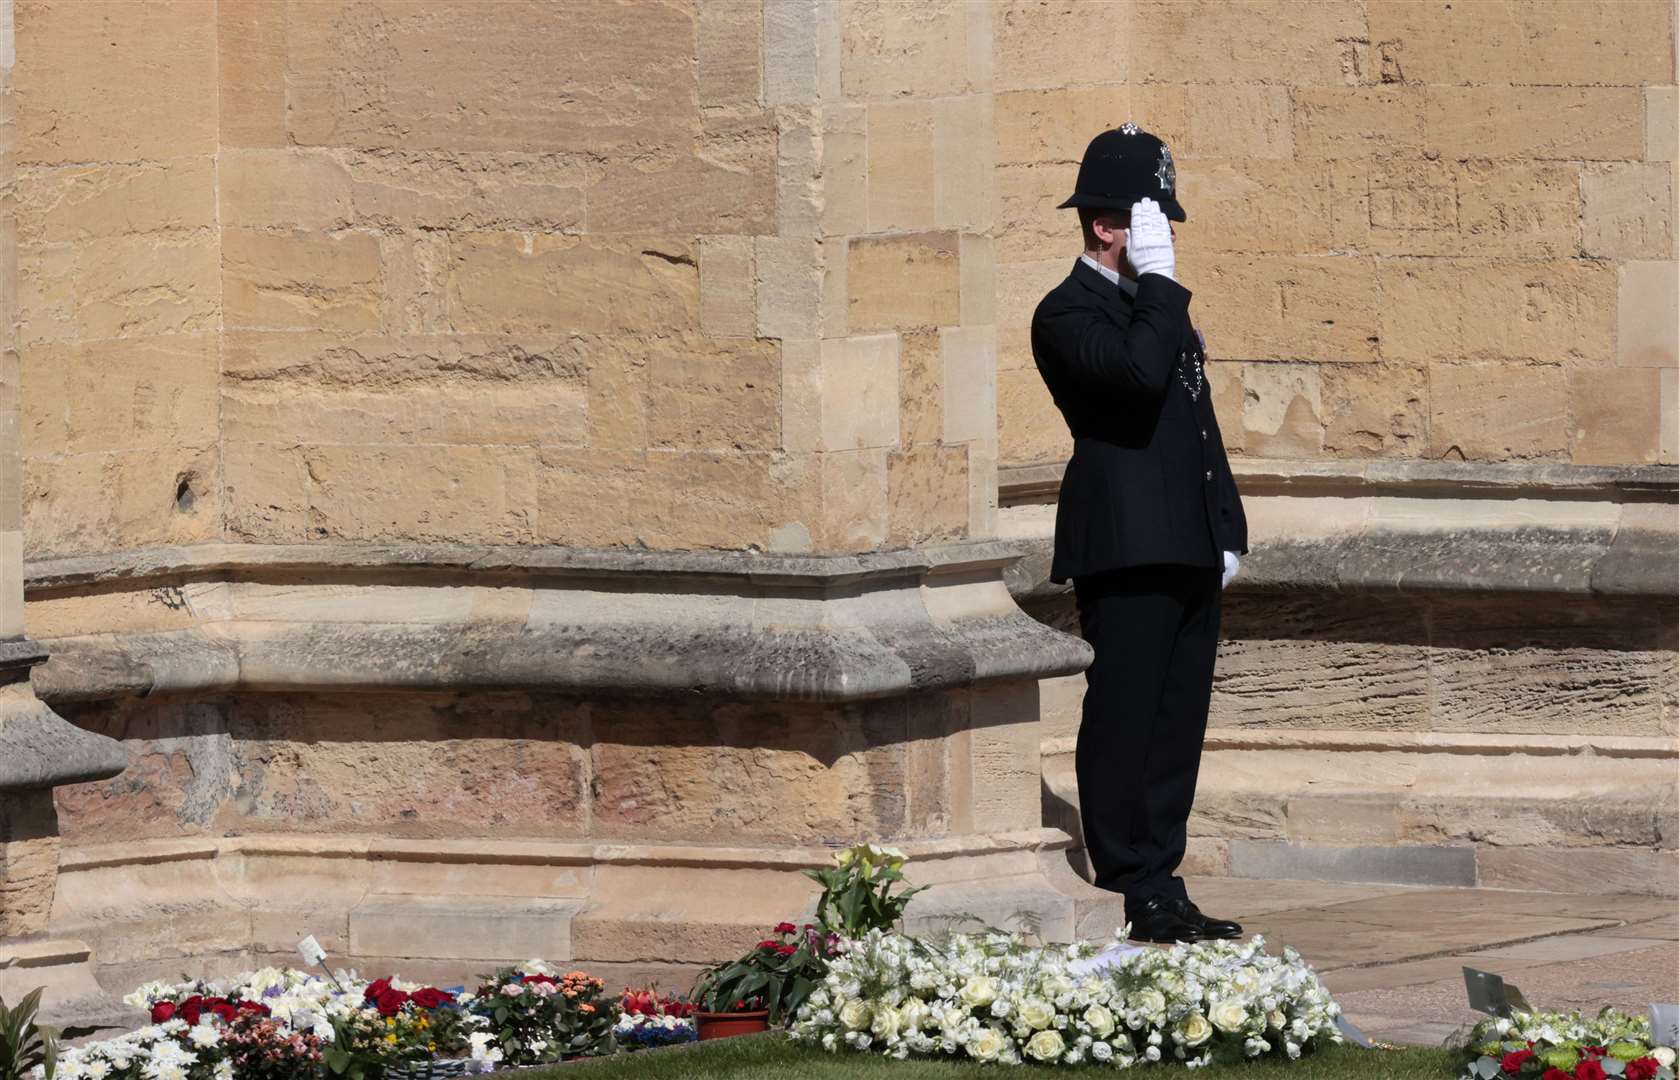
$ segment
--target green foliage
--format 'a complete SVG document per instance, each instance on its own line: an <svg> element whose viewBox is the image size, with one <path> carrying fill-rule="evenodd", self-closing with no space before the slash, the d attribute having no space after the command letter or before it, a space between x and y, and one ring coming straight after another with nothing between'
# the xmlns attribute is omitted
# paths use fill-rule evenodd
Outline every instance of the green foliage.
<svg viewBox="0 0 1679 1080"><path fill-rule="evenodd" d="M906 856L894 849L862 844L838 853L836 867L823 870L805 870L806 875L823 886L816 912L818 921L824 929L846 938L859 938L872 929L892 930L897 926L910 899L924 889L907 886L893 895L893 886L904 881L902 870Z"/></svg>
<svg viewBox="0 0 1679 1080"><path fill-rule="evenodd" d="M0 998L0 1080L26 1080L37 1066L43 1068L46 1080L52 1080L56 1070L58 1046L57 1034L53 1029L40 1026L34 1023L43 989L39 987L25 996L16 1006L8 1008L4 1000Z"/></svg>
<svg viewBox="0 0 1679 1080"><path fill-rule="evenodd" d="M774 937L764 939L737 960L708 969L698 979L691 996L701 1009L710 1012L739 1012L768 1010L770 1024L777 1024L793 1015L826 974L830 938L810 923L801 929L784 922L777 927Z"/></svg>

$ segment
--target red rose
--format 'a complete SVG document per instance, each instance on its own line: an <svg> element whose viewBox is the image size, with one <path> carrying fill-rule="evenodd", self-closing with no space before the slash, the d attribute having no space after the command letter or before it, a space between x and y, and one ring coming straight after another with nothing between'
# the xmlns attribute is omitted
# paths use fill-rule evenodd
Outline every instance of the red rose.
<svg viewBox="0 0 1679 1080"><path fill-rule="evenodd" d="M151 1010L151 1023L156 1024L161 1024L173 1018L177 1010L175 1003L168 1001L155 1003Z"/></svg>
<svg viewBox="0 0 1679 1080"><path fill-rule="evenodd" d="M241 1013L271 1016L271 1010L269 1006L259 1002L247 1000L242 1000L236 1004L238 1009Z"/></svg>
<svg viewBox="0 0 1679 1080"><path fill-rule="evenodd" d="M1606 1073L1600 1062L1594 1058L1585 1058L1578 1063L1574 1071L1575 1080L1606 1080Z"/></svg>
<svg viewBox="0 0 1679 1080"><path fill-rule="evenodd" d="M178 1010L177 1016L190 1026L197 1026L205 1003L201 995L193 995L181 1003Z"/></svg>
<svg viewBox="0 0 1679 1080"><path fill-rule="evenodd" d="M1600 1046L1586 1046L1582 1048L1586 1054L1596 1058L1601 1058L1605 1056L1607 1052L1605 1048Z"/></svg>
<svg viewBox="0 0 1679 1080"><path fill-rule="evenodd" d="M1626 1080L1652 1080L1659 1068L1659 1064L1654 1058L1644 1057L1626 1063L1624 1073Z"/></svg>
<svg viewBox="0 0 1679 1080"><path fill-rule="evenodd" d="M238 1010L230 1003L223 1000L209 1006L210 1011L219 1019L226 1023L232 1023L238 1015Z"/></svg>
<svg viewBox="0 0 1679 1080"><path fill-rule="evenodd" d="M415 992L410 998L415 1004L430 1010L435 1009L454 1000L454 995L433 987L428 987Z"/></svg>
<svg viewBox="0 0 1679 1080"><path fill-rule="evenodd" d="M771 939L766 939L759 942L755 947L757 950L774 950L780 948L780 943Z"/></svg>
<svg viewBox="0 0 1679 1080"><path fill-rule="evenodd" d="M781 956L792 956L797 950L797 946L790 944L785 944L777 947L776 952Z"/></svg>
<svg viewBox="0 0 1679 1080"><path fill-rule="evenodd" d="M777 934L789 934L796 933L797 929L792 923L783 921L775 926L774 931Z"/></svg>
<svg viewBox="0 0 1679 1080"><path fill-rule="evenodd" d="M364 991L364 1001L373 1002L391 989L391 978L382 978L369 984Z"/></svg>
<svg viewBox="0 0 1679 1080"><path fill-rule="evenodd" d="M1540 1080L1570 1080L1570 1075L1562 1070L1554 1067L1545 1071Z"/></svg>
<svg viewBox="0 0 1679 1080"><path fill-rule="evenodd" d="M537 983L549 985L559 985L551 976L540 974L528 974L522 976L520 982L528 984L533 983Z"/></svg>
<svg viewBox="0 0 1679 1080"><path fill-rule="evenodd" d="M1514 1075L1520 1071L1523 1064L1535 1056L1531 1050L1524 1049L1506 1054L1502 1059L1500 1067L1503 1072Z"/></svg>
<svg viewBox="0 0 1679 1080"><path fill-rule="evenodd" d="M395 1016L409 1000L409 995L401 991L387 988L374 1002L378 1011L382 1016L389 1017Z"/></svg>

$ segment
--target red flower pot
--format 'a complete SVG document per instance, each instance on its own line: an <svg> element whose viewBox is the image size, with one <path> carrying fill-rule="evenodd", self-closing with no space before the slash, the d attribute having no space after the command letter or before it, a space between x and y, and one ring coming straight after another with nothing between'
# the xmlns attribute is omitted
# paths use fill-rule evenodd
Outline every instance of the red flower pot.
<svg viewBox="0 0 1679 1080"><path fill-rule="evenodd" d="M695 1013L698 1037L702 1041L758 1033L768 1030L768 1010L720 1013L699 1011Z"/></svg>

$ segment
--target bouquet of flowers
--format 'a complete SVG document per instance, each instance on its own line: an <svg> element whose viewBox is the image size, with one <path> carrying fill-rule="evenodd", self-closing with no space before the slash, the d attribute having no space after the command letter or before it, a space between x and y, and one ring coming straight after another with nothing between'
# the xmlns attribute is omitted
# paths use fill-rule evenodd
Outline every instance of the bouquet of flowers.
<svg viewBox="0 0 1679 1080"><path fill-rule="evenodd" d="M1674 1080L1676 1048L1654 1045L1648 1019L1607 1009L1590 1020L1579 1013L1518 1012L1508 1018L1489 1018L1478 1023L1467 1037L1465 1080L1509 1080L1520 1076L1532 1080L1606 1080L1609 1076L1631 1080Z"/></svg>
<svg viewBox="0 0 1679 1080"><path fill-rule="evenodd" d="M826 973L832 943L839 941L835 935L821 931L813 923L799 927L785 921L739 959L707 970L696 983L693 996L707 1012L718 1013L767 1010L769 1024L793 1015Z"/></svg>
<svg viewBox="0 0 1679 1080"><path fill-rule="evenodd" d="M487 1022L486 1044L499 1048L499 1060L509 1065L545 1064L571 1057L600 1055L611 1051L617 1004L603 996L604 982L579 970L556 977L552 969L537 959L515 968L502 969L484 978L484 985L474 994L462 994L459 1005Z"/></svg>
<svg viewBox="0 0 1679 1080"><path fill-rule="evenodd" d="M694 1009L692 1004L679 998L659 995L653 987L643 989L625 989L619 1000L620 1017L613 1029L614 1041L619 1049L632 1050L696 1041L698 1035L692 1016Z"/></svg>
<svg viewBox="0 0 1679 1080"><path fill-rule="evenodd" d="M248 1010L224 1021L218 1012L202 1011L196 1024L177 1016L120 1037L62 1051L57 1064L55 1080L234 1080L283 1080L318 1075L321 1062L320 1042L313 1034L292 1032L265 1016ZM37 1068L35 1076L44 1077L44 1070Z"/></svg>
<svg viewBox="0 0 1679 1080"><path fill-rule="evenodd" d="M262 1004L272 1018L292 1030L309 1031L325 1043L333 1039L333 1019L342 1018L363 1007L366 983L349 972L338 972L335 980L293 969L265 968L225 980L195 981L177 984L154 982L145 984L123 999L125 1003L152 1013L155 1022L169 1018L159 1014L159 1007L166 1004L178 1008L195 995L202 999L219 998L237 1006L249 1002Z"/></svg>
<svg viewBox="0 0 1679 1080"><path fill-rule="evenodd" d="M793 1037L831 1050L875 1051L892 1057L960 1055L982 1062L1128 1065L1172 1059L1197 1067L1218 1059L1240 1060L1272 1052L1296 1056L1323 1043L1341 1041L1333 1019L1339 1012L1314 974L1291 953L1280 959L1264 955L1259 939L1244 945L1218 941L1168 950L1139 950L1098 969L1086 963L1101 950L1092 942L1032 947L1022 936L998 931L953 935L937 943L875 929L858 939L843 941L823 983L809 996L792 1028Z"/></svg>

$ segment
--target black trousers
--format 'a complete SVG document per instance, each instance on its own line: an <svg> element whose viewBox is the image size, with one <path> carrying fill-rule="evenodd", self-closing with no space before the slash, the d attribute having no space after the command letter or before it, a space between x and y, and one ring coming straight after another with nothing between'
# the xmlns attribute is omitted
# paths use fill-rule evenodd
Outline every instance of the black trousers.
<svg viewBox="0 0 1679 1080"><path fill-rule="evenodd" d="M1117 570L1074 580L1083 637L1094 647L1076 752L1076 767L1085 842L1098 887L1124 893L1128 916L1151 897L1182 898L1186 890L1176 871L1183 858L1207 720L1218 640L1222 573L1217 569L1182 566L1148 566Z"/></svg>

